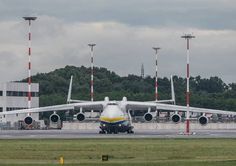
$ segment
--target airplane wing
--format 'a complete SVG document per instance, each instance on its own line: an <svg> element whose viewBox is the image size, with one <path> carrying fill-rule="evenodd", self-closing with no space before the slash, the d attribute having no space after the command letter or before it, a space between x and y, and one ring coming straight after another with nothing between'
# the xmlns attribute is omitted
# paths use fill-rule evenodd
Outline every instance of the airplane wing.
<svg viewBox="0 0 236 166"><path fill-rule="evenodd" d="M37 113L41 112L58 111L65 111L82 107L82 108L93 109L102 109L103 107L104 101L96 101L94 102L77 103L69 104L56 105L52 106L42 107L28 109L24 109L12 111L2 112L1 111L0 116L3 115L17 114L26 113Z"/></svg>
<svg viewBox="0 0 236 166"><path fill-rule="evenodd" d="M174 111L180 111L185 112L187 111L187 107L185 106L174 105L168 104L157 103L149 102L143 102L131 101L127 101L126 105L127 109L131 109L135 111L136 108L136 110L140 109L153 108L161 110ZM230 111L221 110L213 109L200 108L194 107L190 107L190 112L204 113L219 114L232 115L236 115L236 112Z"/></svg>

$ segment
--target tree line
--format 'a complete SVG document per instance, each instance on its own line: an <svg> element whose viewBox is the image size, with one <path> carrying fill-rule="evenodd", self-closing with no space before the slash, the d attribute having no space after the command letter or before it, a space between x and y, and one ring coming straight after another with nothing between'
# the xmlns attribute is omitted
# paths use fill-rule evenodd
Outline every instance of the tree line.
<svg viewBox="0 0 236 166"><path fill-rule="evenodd" d="M72 99L90 100L90 69L83 66L79 67L71 66L67 66L48 73L38 73L32 77L32 81L39 84L40 106L46 106L66 103L67 96L70 78L72 74L73 76ZM154 100L154 86L155 78L150 76L143 78L139 76L131 74L127 76L122 77L113 72L101 67L94 67L94 96L95 100L103 100L106 95L112 100L121 100L123 96L127 96L128 100L145 101L150 101ZM202 78L200 76L190 78L190 101L191 106L236 111L236 83L226 84L218 77ZM180 105L185 105L186 83L186 79L178 76L173 76L174 86L175 87L176 103ZM159 88L159 99L171 99L171 90L170 79L166 77L162 78L158 78ZM23 82L28 81L25 78Z"/></svg>

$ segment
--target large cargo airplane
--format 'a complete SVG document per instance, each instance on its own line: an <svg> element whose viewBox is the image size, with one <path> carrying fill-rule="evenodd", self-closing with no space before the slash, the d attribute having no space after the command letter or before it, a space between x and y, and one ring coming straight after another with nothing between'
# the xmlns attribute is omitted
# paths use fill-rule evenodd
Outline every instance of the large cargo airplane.
<svg viewBox="0 0 236 166"><path fill-rule="evenodd" d="M128 101L125 96L121 101L110 101L108 97L105 97L104 101L92 101L70 100L71 92L71 86L72 82L71 80L68 96L68 101L75 103L71 103L44 107L18 110L6 112L1 112L0 116L13 115L17 116L22 113L26 114L28 115L24 118L24 122L26 125L30 125L33 123L33 119L30 115L33 113L47 112L52 111L53 113L50 117L50 122L56 123L60 120L60 116L57 113L57 111L80 110L76 115L77 121L84 121L86 118L83 110L102 110L99 120L100 120L100 134L111 133L117 133L122 132L133 133L133 128L131 115L130 110L134 111L147 110L143 117L147 121L151 121L155 115L150 110L163 110L175 113L171 116L171 120L175 123L181 122L181 117L178 113L179 111L183 112L187 112L187 107L178 105L168 104L165 102L175 102L173 91L173 80L172 83L172 100L148 101L144 102L138 101ZM208 117L204 114L220 114L232 116L236 116L236 112L204 108L190 107L189 111L193 113L201 113L201 116L199 116L198 120L200 124L205 125L208 123Z"/></svg>

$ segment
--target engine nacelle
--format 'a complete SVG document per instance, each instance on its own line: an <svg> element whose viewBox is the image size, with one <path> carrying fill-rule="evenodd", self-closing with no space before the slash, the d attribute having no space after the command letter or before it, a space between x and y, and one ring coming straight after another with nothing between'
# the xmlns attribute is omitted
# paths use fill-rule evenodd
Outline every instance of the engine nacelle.
<svg viewBox="0 0 236 166"><path fill-rule="evenodd" d="M26 118L25 116L24 122L25 124L30 125L33 123L33 118L31 116L27 116Z"/></svg>
<svg viewBox="0 0 236 166"><path fill-rule="evenodd" d="M174 114L171 116L171 120L175 123L179 123L181 120L181 116L178 114Z"/></svg>
<svg viewBox="0 0 236 166"><path fill-rule="evenodd" d="M109 102L109 97L105 97L104 100L103 107L106 107Z"/></svg>
<svg viewBox="0 0 236 166"><path fill-rule="evenodd" d="M144 120L149 122L150 121L153 119L153 115L149 113L146 113L143 118L144 118Z"/></svg>
<svg viewBox="0 0 236 166"><path fill-rule="evenodd" d="M109 97L105 97L104 100L105 102L109 102Z"/></svg>
<svg viewBox="0 0 236 166"><path fill-rule="evenodd" d="M202 125L207 125L208 123L208 118L206 116L202 116L198 118L199 123Z"/></svg>
<svg viewBox="0 0 236 166"><path fill-rule="evenodd" d="M76 119L79 121L84 121L85 119L85 115L83 113L79 113L76 115Z"/></svg>
<svg viewBox="0 0 236 166"><path fill-rule="evenodd" d="M127 97L123 97L122 100L122 101L127 102Z"/></svg>
<svg viewBox="0 0 236 166"><path fill-rule="evenodd" d="M56 123L60 120L60 116L59 115L54 113L55 114L50 115L49 120L50 118L50 122Z"/></svg>

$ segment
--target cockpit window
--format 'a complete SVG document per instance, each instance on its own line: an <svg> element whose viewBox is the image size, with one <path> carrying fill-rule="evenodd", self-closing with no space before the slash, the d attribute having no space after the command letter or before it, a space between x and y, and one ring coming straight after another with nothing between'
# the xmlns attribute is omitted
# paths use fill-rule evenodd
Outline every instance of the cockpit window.
<svg viewBox="0 0 236 166"><path fill-rule="evenodd" d="M108 103L108 105L119 105L116 103Z"/></svg>

